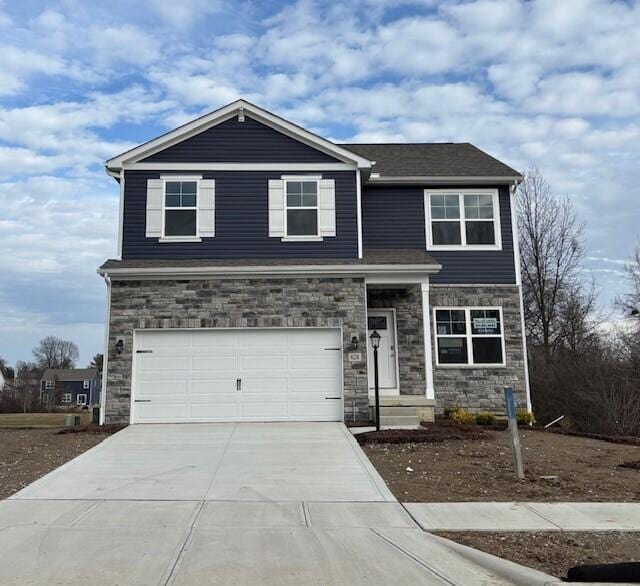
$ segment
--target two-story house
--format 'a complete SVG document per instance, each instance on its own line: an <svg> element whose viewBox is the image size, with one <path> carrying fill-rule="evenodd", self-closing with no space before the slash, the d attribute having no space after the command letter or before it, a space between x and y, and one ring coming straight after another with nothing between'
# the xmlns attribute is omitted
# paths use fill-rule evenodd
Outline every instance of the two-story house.
<svg viewBox="0 0 640 586"><path fill-rule="evenodd" d="M380 334L379 383L384 400L402 406L404 415L427 418L449 405L503 412L503 386L514 386L520 407L529 407L514 199L521 174L470 144L336 144L241 99L109 160L105 168L120 185L119 258L106 261L99 270L108 286L108 320L102 417L107 422L266 421L348 421L368 419L373 387L371 332Z"/></svg>
<svg viewBox="0 0 640 586"><path fill-rule="evenodd" d="M98 368L88 368L86 369L46 369L41 378L40 383L41 403L50 407L82 407L96 405L100 403L101 377Z"/></svg>

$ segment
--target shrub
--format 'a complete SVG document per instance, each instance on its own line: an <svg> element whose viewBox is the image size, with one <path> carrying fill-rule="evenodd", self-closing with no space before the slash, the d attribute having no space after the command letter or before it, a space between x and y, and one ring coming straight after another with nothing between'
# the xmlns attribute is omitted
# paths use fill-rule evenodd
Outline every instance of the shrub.
<svg viewBox="0 0 640 586"><path fill-rule="evenodd" d="M445 416L449 419L455 423L460 424L469 424L475 422L475 415L464 409L458 406L453 406L455 407L445 409Z"/></svg>
<svg viewBox="0 0 640 586"><path fill-rule="evenodd" d="M482 412L475 415L475 422L479 425L492 425L496 422L496 418L494 414L489 412Z"/></svg>
<svg viewBox="0 0 640 586"><path fill-rule="evenodd" d="M528 411L523 408L519 408L516 413L516 419L518 424L527 425L534 425L536 421L533 413Z"/></svg>

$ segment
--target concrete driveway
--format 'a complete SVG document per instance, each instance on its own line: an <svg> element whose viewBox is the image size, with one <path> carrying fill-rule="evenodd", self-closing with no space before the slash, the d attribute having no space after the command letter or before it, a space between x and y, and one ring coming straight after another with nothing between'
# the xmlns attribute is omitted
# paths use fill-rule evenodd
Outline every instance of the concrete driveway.
<svg viewBox="0 0 640 586"><path fill-rule="evenodd" d="M79 457L32 484L13 497L23 499L192 500L317 501L395 501L393 496L344 425L336 423L227 423L221 424L171 424L130 426Z"/></svg>
<svg viewBox="0 0 640 586"><path fill-rule="evenodd" d="M423 532L392 495L343 424L318 423L288 424L200 424L131 426L0 503L0 584L145 584L274 584L470 584L551 583L552 578L489 556L472 551Z"/></svg>

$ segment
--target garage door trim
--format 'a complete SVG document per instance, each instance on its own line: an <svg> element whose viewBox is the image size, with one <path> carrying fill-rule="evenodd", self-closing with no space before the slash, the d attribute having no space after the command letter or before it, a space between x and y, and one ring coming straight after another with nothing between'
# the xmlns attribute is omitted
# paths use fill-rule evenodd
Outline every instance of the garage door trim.
<svg viewBox="0 0 640 586"><path fill-rule="evenodd" d="M332 330L340 333L339 345L340 359L339 377L340 393L340 400L342 419L344 421L344 406L345 402L344 391L344 355L343 351L344 343L344 337L343 326L276 326L272 327L214 327L192 328L133 328L132 357L130 395L130 403L129 424L136 424L135 419L136 383L137 379L136 366L136 359L139 349L138 344L139 334L149 332L187 332L192 333L210 331L255 331L294 330ZM139 424L143 425L145 422Z"/></svg>

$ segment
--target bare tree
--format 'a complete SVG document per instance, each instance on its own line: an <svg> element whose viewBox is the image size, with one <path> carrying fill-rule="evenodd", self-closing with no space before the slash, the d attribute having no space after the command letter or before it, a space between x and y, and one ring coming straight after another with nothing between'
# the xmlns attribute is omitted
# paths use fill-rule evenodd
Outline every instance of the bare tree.
<svg viewBox="0 0 640 586"><path fill-rule="evenodd" d="M550 355L557 346L565 342L568 334L562 314L568 312L574 316L586 314L592 296L580 294L579 266L584 256L583 238L584 224L579 222L571 202L567 197L556 197L539 171L535 167L528 170L519 188L518 207L518 226L520 241L522 280L525 317L528 336L532 344L543 348L545 355ZM576 304L581 304L581 309L577 309Z"/></svg>
<svg viewBox="0 0 640 586"><path fill-rule="evenodd" d="M63 340L54 336L48 336L41 340L37 348L33 349L33 354L39 367L42 368L74 368L79 358L79 351L77 345L70 341Z"/></svg>

